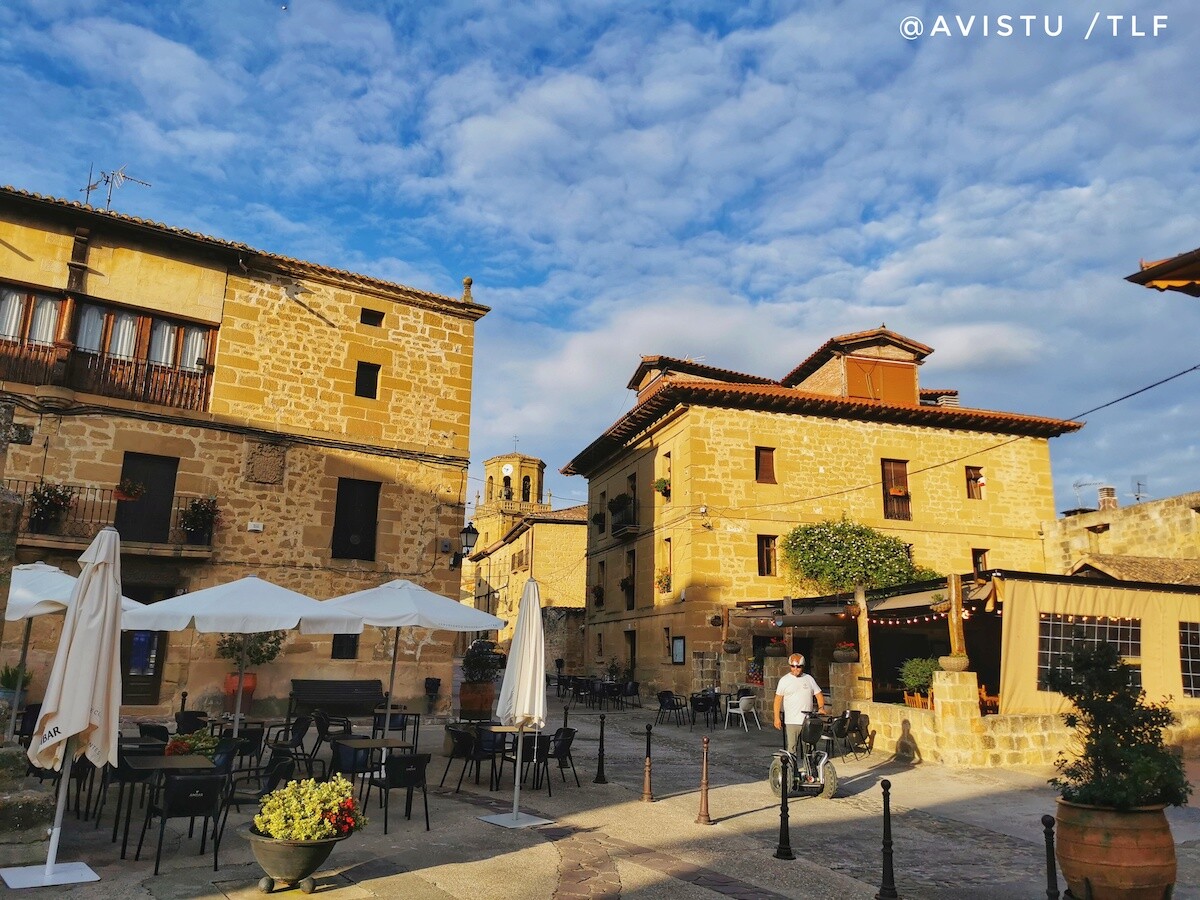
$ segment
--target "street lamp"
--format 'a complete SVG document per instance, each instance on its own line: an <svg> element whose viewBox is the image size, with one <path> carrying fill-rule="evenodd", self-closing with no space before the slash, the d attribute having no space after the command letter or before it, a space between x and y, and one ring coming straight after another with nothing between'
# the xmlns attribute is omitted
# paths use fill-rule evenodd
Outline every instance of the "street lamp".
<svg viewBox="0 0 1200 900"><path fill-rule="evenodd" d="M456 568L461 566L463 558L469 555L476 543L479 535L478 531L470 521L460 532L461 550L453 554L450 564L450 568Z"/></svg>

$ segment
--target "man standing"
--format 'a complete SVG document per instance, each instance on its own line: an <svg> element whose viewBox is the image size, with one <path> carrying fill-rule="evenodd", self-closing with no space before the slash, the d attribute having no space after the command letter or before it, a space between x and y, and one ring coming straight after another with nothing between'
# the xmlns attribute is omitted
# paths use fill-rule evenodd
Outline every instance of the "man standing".
<svg viewBox="0 0 1200 900"><path fill-rule="evenodd" d="M774 701L774 728L782 728L781 708L786 720L787 748L794 753L799 753L798 745L802 727L806 718L815 711L822 714L826 706L821 689L814 678L804 672L805 658L800 654L792 654L789 658L789 672L778 681Z"/></svg>

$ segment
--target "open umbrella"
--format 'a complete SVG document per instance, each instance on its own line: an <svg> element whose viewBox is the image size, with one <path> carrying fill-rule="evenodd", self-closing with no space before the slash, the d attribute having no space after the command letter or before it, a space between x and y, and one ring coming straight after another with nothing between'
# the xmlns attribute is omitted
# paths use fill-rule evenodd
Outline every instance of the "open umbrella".
<svg viewBox="0 0 1200 900"><path fill-rule="evenodd" d="M516 728L516 766L514 774L513 813L479 817L484 821L510 828L520 828L546 824L551 821L519 812L519 803L524 731L530 729L537 731L544 727L546 711L544 641L539 584L531 578L524 586L506 668L497 703L497 712L504 725Z"/></svg>
<svg viewBox="0 0 1200 900"><path fill-rule="evenodd" d="M11 741L15 735L16 712L20 702L20 687L27 657L33 617L65 611L69 606L77 579L54 566L39 562L19 565L12 568L8 602L5 614L6 621L26 620L17 669L17 693L7 728L6 739ZM121 610L129 610L138 608L143 605L127 597L121 596Z"/></svg>
<svg viewBox="0 0 1200 900"><path fill-rule="evenodd" d="M84 863L55 864L72 763L81 750L95 766L117 765L121 689L120 666L120 541L116 529L103 528L80 558L82 569L70 601L28 756L34 765L46 769L62 769L56 812L45 866L0 869L0 876L10 888L78 883L99 880L95 872Z"/></svg>
<svg viewBox="0 0 1200 900"><path fill-rule="evenodd" d="M247 634L298 628L304 634L361 634L363 622L360 616L327 606L312 598L252 575L234 581L184 594L145 606L124 616L121 627L126 630L180 631L192 626L200 633L230 633ZM244 644L239 664L233 735L239 733L246 649Z"/></svg>
<svg viewBox="0 0 1200 900"><path fill-rule="evenodd" d="M400 627L411 626L459 632L500 629L504 626L503 620L435 593L406 580L399 579L372 588L323 601L325 605L335 607L345 612L360 616L365 625L396 628L387 694L389 708L393 695ZM391 717L390 711L385 715L384 738L388 735Z"/></svg>

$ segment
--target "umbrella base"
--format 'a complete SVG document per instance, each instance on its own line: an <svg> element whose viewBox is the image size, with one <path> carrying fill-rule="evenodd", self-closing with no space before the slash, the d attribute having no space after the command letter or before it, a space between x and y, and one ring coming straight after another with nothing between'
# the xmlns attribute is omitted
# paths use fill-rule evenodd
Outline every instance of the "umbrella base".
<svg viewBox="0 0 1200 900"><path fill-rule="evenodd" d="M0 876L9 889L18 889L99 881L100 877L86 863L80 862L56 863L48 877L45 864L0 869Z"/></svg>
<svg viewBox="0 0 1200 900"><path fill-rule="evenodd" d="M524 828L550 824L554 821L527 814L518 812L515 816L511 813L506 813L479 817L482 821L508 828Z"/></svg>

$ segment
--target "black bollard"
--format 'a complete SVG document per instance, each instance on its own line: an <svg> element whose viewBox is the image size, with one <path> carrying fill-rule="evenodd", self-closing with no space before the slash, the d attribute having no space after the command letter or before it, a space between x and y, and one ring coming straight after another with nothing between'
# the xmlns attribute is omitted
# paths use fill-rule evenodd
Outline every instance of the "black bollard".
<svg viewBox="0 0 1200 900"><path fill-rule="evenodd" d="M890 815L890 792L891 782L885 778L881 783L883 794L883 840L882 847L883 867L881 887L879 891L875 896L876 900L899 900L899 896L895 888L893 873L893 856Z"/></svg>
<svg viewBox="0 0 1200 900"><path fill-rule="evenodd" d="M788 801L790 782L788 770L789 761L787 754L780 754L781 770L781 792L779 844L773 857L784 860L792 860L796 858L791 848L790 841Z"/></svg>
<svg viewBox="0 0 1200 900"><path fill-rule="evenodd" d="M186 706L188 694L188 691L184 690L186 691L181 692L181 701L180 712L186 711Z"/></svg>
<svg viewBox="0 0 1200 900"><path fill-rule="evenodd" d="M599 784L608 784L604 769L605 755L604 741L605 729L605 715L601 713L600 720L598 759L597 773L592 783Z"/></svg>
<svg viewBox="0 0 1200 900"><path fill-rule="evenodd" d="M646 753L644 767L644 772L643 791L641 797L642 802L654 802L652 790L651 775L651 737L652 725L646 724Z"/></svg>
<svg viewBox="0 0 1200 900"><path fill-rule="evenodd" d="M1046 851L1047 877L1047 900L1058 900L1060 893L1058 889L1054 843L1054 836L1055 818L1047 814L1042 817L1041 821L1044 828Z"/></svg>
<svg viewBox="0 0 1200 900"><path fill-rule="evenodd" d="M564 728L568 727L569 710L569 706L565 705L563 709L564 713L563 726Z"/></svg>
<svg viewBox="0 0 1200 900"><path fill-rule="evenodd" d="M695 821L697 824L710 825L712 822L709 814L708 793L709 784L708 775L709 746L710 740L706 735L702 741L702 769L700 789L700 807L698 815Z"/></svg>

